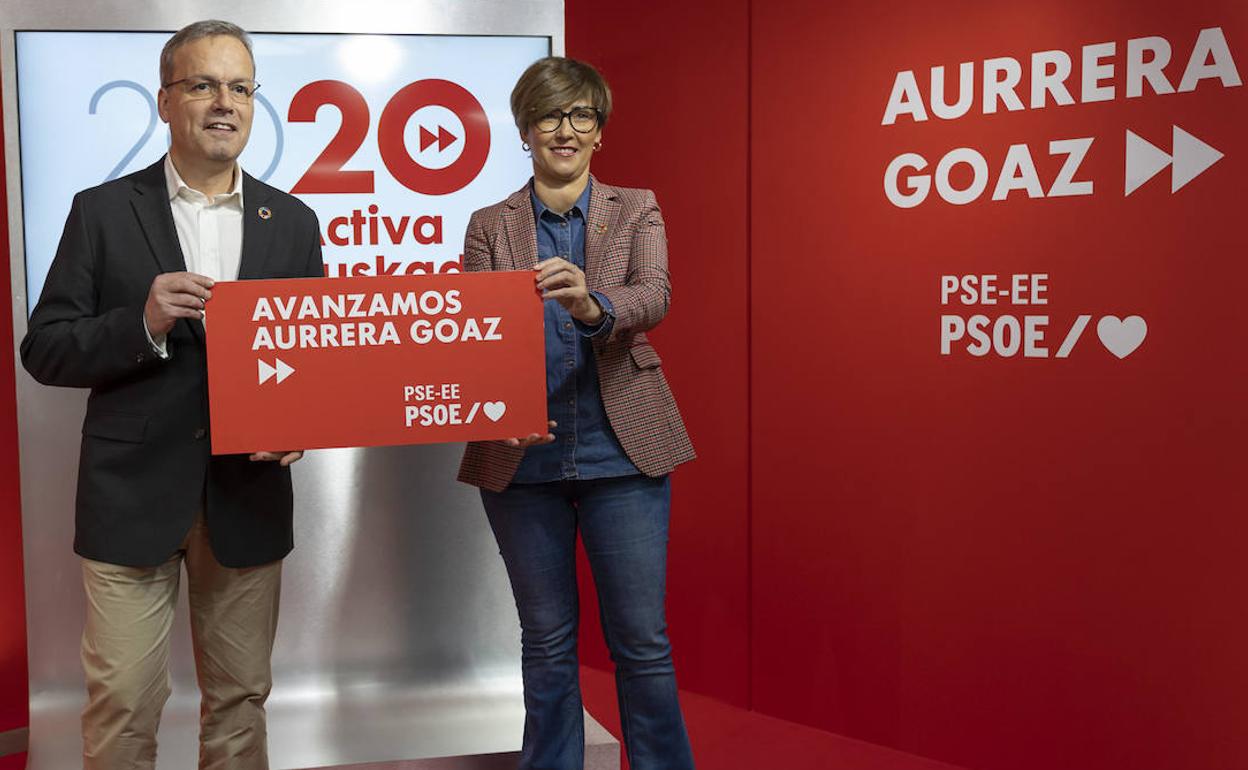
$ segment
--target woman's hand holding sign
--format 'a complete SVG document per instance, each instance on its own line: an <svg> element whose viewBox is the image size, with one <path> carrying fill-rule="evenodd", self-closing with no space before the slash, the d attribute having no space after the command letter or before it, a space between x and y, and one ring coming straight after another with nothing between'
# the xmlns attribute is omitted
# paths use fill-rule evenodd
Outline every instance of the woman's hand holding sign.
<svg viewBox="0 0 1248 770"><path fill-rule="evenodd" d="M603 309L587 289L584 272L574 264L560 257L553 257L540 262L535 266L537 287L544 299L555 299L577 320L589 326L595 326L602 321L604 314Z"/></svg>
<svg viewBox="0 0 1248 770"><path fill-rule="evenodd" d="M533 433L524 438L510 438L502 440L502 443L510 447L526 448L530 446L551 443L556 439L553 433L549 432L544 435ZM557 424L554 420L548 422L548 428L553 431Z"/></svg>

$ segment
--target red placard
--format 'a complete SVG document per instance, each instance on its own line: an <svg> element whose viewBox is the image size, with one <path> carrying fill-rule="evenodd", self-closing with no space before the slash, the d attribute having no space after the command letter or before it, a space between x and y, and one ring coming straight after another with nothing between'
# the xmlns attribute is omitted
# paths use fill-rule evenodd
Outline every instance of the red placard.
<svg viewBox="0 0 1248 770"><path fill-rule="evenodd" d="M276 450L488 440L545 432L546 410L542 304L529 271L448 275L235 281L217 283L205 311L213 454Z"/></svg>

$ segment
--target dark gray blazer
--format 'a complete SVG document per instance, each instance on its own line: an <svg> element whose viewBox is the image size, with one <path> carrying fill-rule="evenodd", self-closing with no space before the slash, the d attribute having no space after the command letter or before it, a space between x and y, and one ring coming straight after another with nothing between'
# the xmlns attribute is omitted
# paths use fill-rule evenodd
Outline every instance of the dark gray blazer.
<svg viewBox="0 0 1248 770"><path fill-rule="evenodd" d="M168 335L171 358L161 359L149 347L142 320L149 287L159 273L186 270L172 217L162 160L143 170L75 195L59 246L21 348L22 365L42 384L91 388L83 429L77 489L75 551L88 559L130 566L154 566L174 555L202 507L216 559L228 567L254 566L283 558L292 548L292 493L289 469L272 462L250 462L245 455L211 457L204 327L199 320L180 319ZM243 174L243 240L239 279L317 277L323 274L319 230L315 214L299 200ZM268 219L258 216L261 206L272 212Z"/></svg>

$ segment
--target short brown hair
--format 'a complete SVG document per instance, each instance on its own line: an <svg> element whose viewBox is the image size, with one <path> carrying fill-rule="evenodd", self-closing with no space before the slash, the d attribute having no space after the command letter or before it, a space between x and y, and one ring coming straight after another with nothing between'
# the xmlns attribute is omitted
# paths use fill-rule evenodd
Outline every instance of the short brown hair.
<svg viewBox="0 0 1248 770"><path fill-rule="evenodd" d="M516 125L523 133L541 116L582 98L588 99L599 112L599 128L605 126L612 109L611 90L597 70L587 63L568 58L551 56L537 60L521 75L511 94L510 103Z"/></svg>
<svg viewBox="0 0 1248 770"><path fill-rule="evenodd" d="M187 44L203 38L218 36L232 37L240 41L245 47L251 59L254 73L255 61L250 36L240 27L229 22L218 20L203 20L187 25L174 34L166 43L160 55L160 82L162 88L173 79L174 57L177 50Z"/></svg>

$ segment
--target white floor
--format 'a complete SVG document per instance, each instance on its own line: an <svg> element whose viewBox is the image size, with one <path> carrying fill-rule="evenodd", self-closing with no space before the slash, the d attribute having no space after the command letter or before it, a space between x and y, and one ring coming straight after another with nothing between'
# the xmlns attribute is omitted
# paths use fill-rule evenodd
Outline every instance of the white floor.
<svg viewBox="0 0 1248 770"><path fill-rule="evenodd" d="M268 704L269 748L271 770L309 770L313 768L350 768L354 770L501 770L514 767L522 737L523 709L520 692L458 689L405 691L379 687L354 689L349 695L328 696L312 691L274 696ZM78 694L57 696L37 696L32 701L29 770L67 770L80 766L81 747L79 715L83 699ZM195 767L197 752L197 698L194 693L175 694L166 706L159 733L158 770L184 770ZM619 770L619 743L586 713L586 770Z"/></svg>

